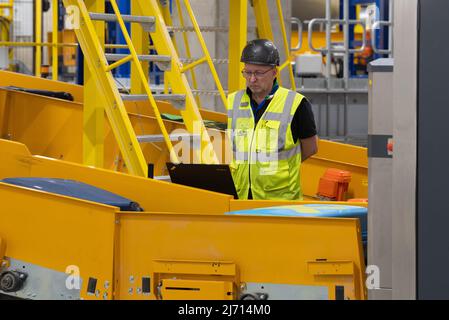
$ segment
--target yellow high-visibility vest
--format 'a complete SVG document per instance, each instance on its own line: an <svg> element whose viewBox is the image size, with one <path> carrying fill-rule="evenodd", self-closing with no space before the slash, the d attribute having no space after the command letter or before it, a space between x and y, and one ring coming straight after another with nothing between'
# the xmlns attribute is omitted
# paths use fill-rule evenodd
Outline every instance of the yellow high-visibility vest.
<svg viewBox="0 0 449 320"><path fill-rule="evenodd" d="M228 135L230 139L233 155L230 166L239 199L247 199L250 187L253 199L280 200L302 200L300 181L301 150L300 141L294 142L291 127L292 119L304 96L294 91L279 87L256 126L252 109L250 103L250 99L245 90L240 91L230 94L227 101L228 121Z"/></svg>

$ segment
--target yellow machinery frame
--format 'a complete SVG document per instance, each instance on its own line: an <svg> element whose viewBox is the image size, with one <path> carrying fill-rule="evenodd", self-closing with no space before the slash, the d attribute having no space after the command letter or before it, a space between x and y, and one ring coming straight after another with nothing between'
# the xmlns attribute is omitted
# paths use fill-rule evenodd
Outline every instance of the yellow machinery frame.
<svg viewBox="0 0 449 320"><path fill-rule="evenodd" d="M364 265L359 221L355 219L236 216L223 214L231 209L232 197L224 195L104 170L91 168L67 162L31 155L23 144L0 139L0 177L48 177L74 179L132 198L146 208L151 208L150 212L118 212L117 208L6 184L0 182L0 199L5 205L0 216L0 239L7 242L4 260L14 259L63 274L69 265L79 266L82 282L79 297L85 299L158 299L160 293L164 299L236 298L256 285L273 285L280 291L286 286L292 286L306 297L336 299L336 287L344 288L344 299L366 299L364 283ZM97 287L92 295L87 294L88 278L97 278ZM150 291L145 294L141 291L143 278L151 278ZM189 295L179 295L172 287L195 288ZM168 201L169 194L177 194L177 201ZM309 296L318 289L317 296ZM253 207L260 206L254 200Z"/></svg>

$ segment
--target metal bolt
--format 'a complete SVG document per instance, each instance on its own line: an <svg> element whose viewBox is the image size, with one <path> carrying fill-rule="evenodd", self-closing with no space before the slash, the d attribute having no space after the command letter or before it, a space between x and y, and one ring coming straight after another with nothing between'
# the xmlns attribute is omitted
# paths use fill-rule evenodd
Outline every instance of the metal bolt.
<svg viewBox="0 0 449 320"><path fill-rule="evenodd" d="M137 288L136 292L138 293L136 294L141 294L142 293L142 289L141 288Z"/></svg>
<svg viewBox="0 0 449 320"><path fill-rule="evenodd" d="M108 295L106 291L103 295L103 299L106 300L107 300Z"/></svg>
<svg viewBox="0 0 449 320"><path fill-rule="evenodd" d="M97 298L98 297L100 296L100 291L101 290L97 289L95 294Z"/></svg>
<svg viewBox="0 0 449 320"><path fill-rule="evenodd" d="M131 275L129 278L129 282L132 283L134 283L134 276Z"/></svg>
<svg viewBox="0 0 449 320"><path fill-rule="evenodd" d="M133 288L129 288L128 292L131 296L133 293Z"/></svg>
<svg viewBox="0 0 449 320"><path fill-rule="evenodd" d="M245 291L247 288L246 283L241 283L240 285L240 289L241 291Z"/></svg>
<svg viewBox="0 0 449 320"><path fill-rule="evenodd" d="M109 287L109 281L105 281L104 286L105 289L107 290Z"/></svg>

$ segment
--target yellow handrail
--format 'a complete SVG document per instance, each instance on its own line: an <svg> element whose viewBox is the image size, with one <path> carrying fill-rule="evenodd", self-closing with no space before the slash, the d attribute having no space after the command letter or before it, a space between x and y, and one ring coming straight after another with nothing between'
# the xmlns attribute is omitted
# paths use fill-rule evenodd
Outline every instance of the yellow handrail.
<svg viewBox="0 0 449 320"><path fill-rule="evenodd" d="M116 68L124 64L133 60L133 56L131 55L130 55L115 62L114 63L107 66L106 65L104 70L107 72L111 71Z"/></svg>
<svg viewBox="0 0 449 320"><path fill-rule="evenodd" d="M179 21L182 28L186 27L185 26L184 19L180 2L179 0L175 0L179 18ZM183 39L185 47L187 58L192 58L190 48L188 41L187 35L184 31L183 34ZM192 77L192 81L193 87L194 89L198 89L196 78L196 76L194 71L193 68L190 72ZM198 104L199 102L199 98L197 95L196 100Z"/></svg>
<svg viewBox="0 0 449 320"><path fill-rule="evenodd" d="M217 88L219 92L224 106L228 105L227 104L227 98L225 94L220 81L214 65L211 58L208 50L201 33L199 26L193 13L193 11L188 0L184 0L184 4L186 8L192 23L194 29L196 34L199 41L205 57L206 58L214 80Z"/></svg>
<svg viewBox="0 0 449 320"><path fill-rule="evenodd" d="M35 47L39 45L39 46L46 47L54 47L52 46L61 47L78 47L78 43L55 43L57 44L52 43L48 43L40 42L42 43L32 42L22 42L4 41L0 41L0 46L17 47Z"/></svg>
<svg viewBox="0 0 449 320"><path fill-rule="evenodd" d="M53 45L52 50L52 76L53 80L58 80L58 45L57 47L58 41L58 36L59 32L58 27L58 17L59 13L58 6L58 0L53 0L52 7L53 5L53 18L52 20L53 24L52 29L53 27L52 34L52 41Z"/></svg>
<svg viewBox="0 0 449 320"><path fill-rule="evenodd" d="M294 77L293 73L293 69L291 64L290 53L290 49L289 51L290 46L288 41L287 39L287 35L285 27L284 19L281 5L280 0L276 0L276 3L280 22L283 41L284 43L284 49L288 65L289 71L289 75L291 83L292 90L296 91L296 86ZM285 67L284 65L282 69L280 67L279 71L280 71Z"/></svg>
<svg viewBox="0 0 449 320"><path fill-rule="evenodd" d="M185 66L181 69L181 72L185 73L186 71L190 70L199 65L207 61L207 58L205 57L203 57Z"/></svg>
<svg viewBox="0 0 449 320"><path fill-rule="evenodd" d="M41 52L42 47L40 44L42 41L42 2L40 1L36 1L35 4L35 41L37 44L35 48L35 74L37 77L41 77L42 52L42 50Z"/></svg>

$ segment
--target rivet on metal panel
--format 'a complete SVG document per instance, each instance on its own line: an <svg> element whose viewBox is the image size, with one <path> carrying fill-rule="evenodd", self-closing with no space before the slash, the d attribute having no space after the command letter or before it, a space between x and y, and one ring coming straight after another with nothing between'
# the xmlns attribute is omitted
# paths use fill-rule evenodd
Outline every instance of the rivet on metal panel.
<svg viewBox="0 0 449 320"><path fill-rule="evenodd" d="M142 293L142 289L138 287L136 291L137 294L141 294Z"/></svg>
<svg viewBox="0 0 449 320"><path fill-rule="evenodd" d="M109 287L109 281L105 281L104 286L105 289L107 290Z"/></svg>
<svg viewBox="0 0 449 320"><path fill-rule="evenodd" d="M108 295L106 291L103 295L103 299L106 300L107 300L108 296Z"/></svg>
<svg viewBox="0 0 449 320"><path fill-rule="evenodd" d="M131 296L133 293L133 288L129 288L128 292Z"/></svg>
<svg viewBox="0 0 449 320"><path fill-rule="evenodd" d="M132 283L134 283L134 276L131 275L129 278L129 282Z"/></svg>
<svg viewBox="0 0 449 320"><path fill-rule="evenodd" d="M96 297L99 297L100 295L100 291L98 288L95 293Z"/></svg>

